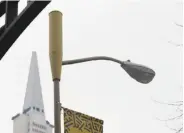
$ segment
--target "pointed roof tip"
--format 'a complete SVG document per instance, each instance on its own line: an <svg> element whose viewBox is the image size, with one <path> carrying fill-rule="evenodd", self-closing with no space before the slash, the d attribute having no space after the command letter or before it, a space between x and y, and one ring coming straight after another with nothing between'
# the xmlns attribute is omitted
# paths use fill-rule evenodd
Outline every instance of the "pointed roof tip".
<svg viewBox="0 0 184 133"><path fill-rule="evenodd" d="M32 51L31 61L30 68L32 65L36 67L38 67L38 62L37 55L36 51ZM36 65L37 66L35 66L35 65Z"/></svg>
<svg viewBox="0 0 184 133"><path fill-rule="evenodd" d="M28 109L30 107L34 107L40 109L38 110L43 110L43 112L41 113L45 114L43 113L44 111L44 107L43 102L42 93L41 89L42 90L40 82L39 70L37 56L36 51L32 51L32 55L31 60L29 73L28 77L26 93L24 100L23 110Z"/></svg>
<svg viewBox="0 0 184 133"><path fill-rule="evenodd" d="M32 55L35 56L37 55L36 51L32 51Z"/></svg>
<svg viewBox="0 0 184 133"><path fill-rule="evenodd" d="M31 62L35 62L32 64L37 64L38 66L37 56L37 52L36 51L32 51L32 53Z"/></svg>

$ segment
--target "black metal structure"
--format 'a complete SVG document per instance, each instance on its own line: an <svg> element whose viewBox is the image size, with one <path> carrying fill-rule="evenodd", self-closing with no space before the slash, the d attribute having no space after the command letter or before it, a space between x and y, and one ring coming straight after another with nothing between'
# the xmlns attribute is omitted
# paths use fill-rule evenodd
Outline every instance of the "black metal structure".
<svg viewBox="0 0 184 133"><path fill-rule="evenodd" d="M0 60L1 60L8 50L23 32L29 25L38 15L51 1L52 0L42 1L29 1L28 0L27 5L19 15L18 12L18 4L19 0L15 1L6 1L4 0L0 2L0 17L5 14L5 24L1 27L0 28Z"/></svg>

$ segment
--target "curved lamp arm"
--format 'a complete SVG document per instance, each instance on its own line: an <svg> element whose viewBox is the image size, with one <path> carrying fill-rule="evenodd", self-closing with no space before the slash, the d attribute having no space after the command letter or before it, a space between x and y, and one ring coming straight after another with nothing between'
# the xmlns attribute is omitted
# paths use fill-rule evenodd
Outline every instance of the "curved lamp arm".
<svg viewBox="0 0 184 133"><path fill-rule="evenodd" d="M86 62L91 61L104 60L111 61L121 64L125 64L123 62L117 59L111 57L103 56L93 56L95 57L90 57L78 59L68 60L62 61L62 65L72 65L73 64Z"/></svg>

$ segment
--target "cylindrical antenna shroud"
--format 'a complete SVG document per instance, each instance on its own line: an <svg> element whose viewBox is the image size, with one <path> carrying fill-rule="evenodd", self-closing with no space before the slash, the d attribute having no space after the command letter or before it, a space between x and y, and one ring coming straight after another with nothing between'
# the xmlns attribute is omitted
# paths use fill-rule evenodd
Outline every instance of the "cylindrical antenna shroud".
<svg viewBox="0 0 184 133"><path fill-rule="evenodd" d="M52 75L53 80L60 80L61 74L62 58L62 40L63 42L62 35L62 13L58 11L53 11L49 13L49 49L50 63L51 67Z"/></svg>

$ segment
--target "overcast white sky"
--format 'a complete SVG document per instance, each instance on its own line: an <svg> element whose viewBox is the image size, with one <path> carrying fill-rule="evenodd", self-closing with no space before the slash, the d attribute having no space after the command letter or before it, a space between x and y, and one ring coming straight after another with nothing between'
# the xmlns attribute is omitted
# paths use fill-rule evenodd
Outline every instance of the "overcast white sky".
<svg viewBox="0 0 184 133"><path fill-rule="evenodd" d="M165 118L174 110L154 103L151 98L163 102L170 102L182 99L182 48L168 43L170 40L178 43L182 43L182 29L175 25L174 23L182 24L182 0L93 0L53 0L47 8L36 18L15 43L0 62L0 103L1 107L0 114L0 119L1 131L9 133L13 132L13 124L11 117L22 111L32 51L36 51L38 56L38 61L45 107L46 117L53 124L53 89L48 51L48 13L52 10L56 9L63 12L64 42L64 60L99 55L103 55L112 57L123 60L129 59L133 62L143 64L153 68L156 72L156 77L150 84L144 85L137 82L129 77L117 64L105 61L92 62L69 66L63 66L61 85L61 99L63 106L97 117L104 120L104 133L172 133L163 123L155 119L156 117ZM20 1L20 8L23 9L27 1Z"/></svg>

